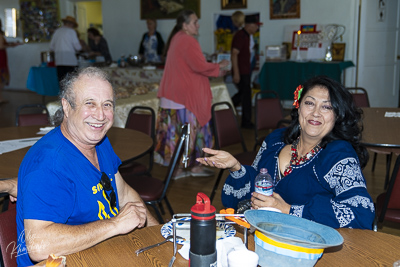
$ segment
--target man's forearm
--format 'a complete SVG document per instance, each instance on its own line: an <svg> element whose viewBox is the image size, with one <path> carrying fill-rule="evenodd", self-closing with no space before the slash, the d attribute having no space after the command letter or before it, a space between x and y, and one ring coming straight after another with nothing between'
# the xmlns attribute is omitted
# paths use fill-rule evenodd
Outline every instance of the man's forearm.
<svg viewBox="0 0 400 267"><path fill-rule="evenodd" d="M14 197L17 197L17 178L8 178L6 179L0 179L0 193L7 193Z"/></svg>
<svg viewBox="0 0 400 267"><path fill-rule="evenodd" d="M46 221L32 220L24 220L25 228L25 239L29 255L33 261L40 261L46 259L49 254L62 255L68 255L91 247L109 238L118 234L117 228L112 219L105 220L101 220L81 225L68 225L55 223Z"/></svg>
<svg viewBox="0 0 400 267"><path fill-rule="evenodd" d="M152 215L149 210L148 210L146 205L140 196L133 188L129 186L118 172L115 176L118 190L119 202L120 207L122 207L128 203L129 202L142 202L146 208L147 212L147 222L146 226L158 225L159 223Z"/></svg>

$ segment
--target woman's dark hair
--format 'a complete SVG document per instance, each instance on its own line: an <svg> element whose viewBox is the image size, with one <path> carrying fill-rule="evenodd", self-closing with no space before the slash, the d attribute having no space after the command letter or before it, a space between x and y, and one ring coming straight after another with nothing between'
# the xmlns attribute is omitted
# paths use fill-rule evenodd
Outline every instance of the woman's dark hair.
<svg viewBox="0 0 400 267"><path fill-rule="evenodd" d="M164 52L164 56L166 57L170 44L171 41L175 34L181 30L182 30L183 24L184 23L188 24L189 22L190 24L190 16L193 14L195 14L195 12L191 10L184 10L179 13L179 14L176 21L176 24L170 34L166 44Z"/></svg>
<svg viewBox="0 0 400 267"><path fill-rule="evenodd" d="M95 36L101 36L100 32L96 28L90 27L92 28L88 28L87 33L91 33Z"/></svg>
<svg viewBox="0 0 400 267"><path fill-rule="evenodd" d="M299 102L301 104L307 92L317 86L320 86L328 90L331 104L335 115L335 124L331 132L324 136L320 143L321 147L326 147L327 144L335 140L344 140L349 142L355 150L359 158L361 167L364 168L368 161L369 155L365 147L360 144L363 129L361 120L362 110L355 106L351 93L342 85L338 82L326 76L317 76L306 81L303 85L303 90ZM291 144L299 137L300 133L299 116L297 108L293 108L291 112L292 120L284 135L284 142L287 144Z"/></svg>

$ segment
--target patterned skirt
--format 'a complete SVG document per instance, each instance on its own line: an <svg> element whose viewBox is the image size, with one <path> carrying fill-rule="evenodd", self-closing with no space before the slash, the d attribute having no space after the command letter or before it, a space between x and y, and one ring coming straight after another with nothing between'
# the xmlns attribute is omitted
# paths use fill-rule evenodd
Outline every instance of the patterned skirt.
<svg viewBox="0 0 400 267"><path fill-rule="evenodd" d="M156 127L155 162L165 166L168 166L175 149L176 144L181 134L181 128L183 124L190 123L190 137L188 154L189 158L188 166L193 167L200 164L198 164L195 159L204 155L202 148L207 147L212 148L214 144L212 131L209 122L201 128L194 114L187 109L165 109L160 107L158 113Z"/></svg>

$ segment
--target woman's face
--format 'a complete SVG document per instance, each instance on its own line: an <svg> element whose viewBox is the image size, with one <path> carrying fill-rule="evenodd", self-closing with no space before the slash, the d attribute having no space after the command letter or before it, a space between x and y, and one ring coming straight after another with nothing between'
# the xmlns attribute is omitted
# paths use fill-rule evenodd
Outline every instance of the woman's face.
<svg viewBox="0 0 400 267"><path fill-rule="evenodd" d="M189 35L194 36L198 35L198 30L200 26L198 22L198 19L196 14L192 14L191 16L190 14L190 22L188 23L183 23L183 30Z"/></svg>
<svg viewBox="0 0 400 267"><path fill-rule="evenodd" d="M315 143L319 143L333 128L335 123L335 116L333 108L330 101L329 91L324 87L316 86L311 89L304 95L299 107L298 111L299 117L299 121L301 128L301 135L305 138L309 138L315 140Z"/></svg>
<svg viewBox="0 0 400 267"><path fill-rule="evenodd" d="M147 25L148 31L152 33L155 32L156 28L156 22L152 20L147 20L147 23L146 21Z"/></svg>

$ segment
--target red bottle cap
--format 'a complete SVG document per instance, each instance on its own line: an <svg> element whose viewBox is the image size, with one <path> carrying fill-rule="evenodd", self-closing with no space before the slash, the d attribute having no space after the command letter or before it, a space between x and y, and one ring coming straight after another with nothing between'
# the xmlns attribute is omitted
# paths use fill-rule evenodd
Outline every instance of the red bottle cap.
<svg viewBox="0 0 400 267"><path fill-rule="evenodd" d="M214 218L215 218L215 214L216 210L214 206L212 206L208 197L208 196L201 192L199 192L196 199L196 203L191 209L191 215L193 219L200 220L210 220Z"/></svg>

